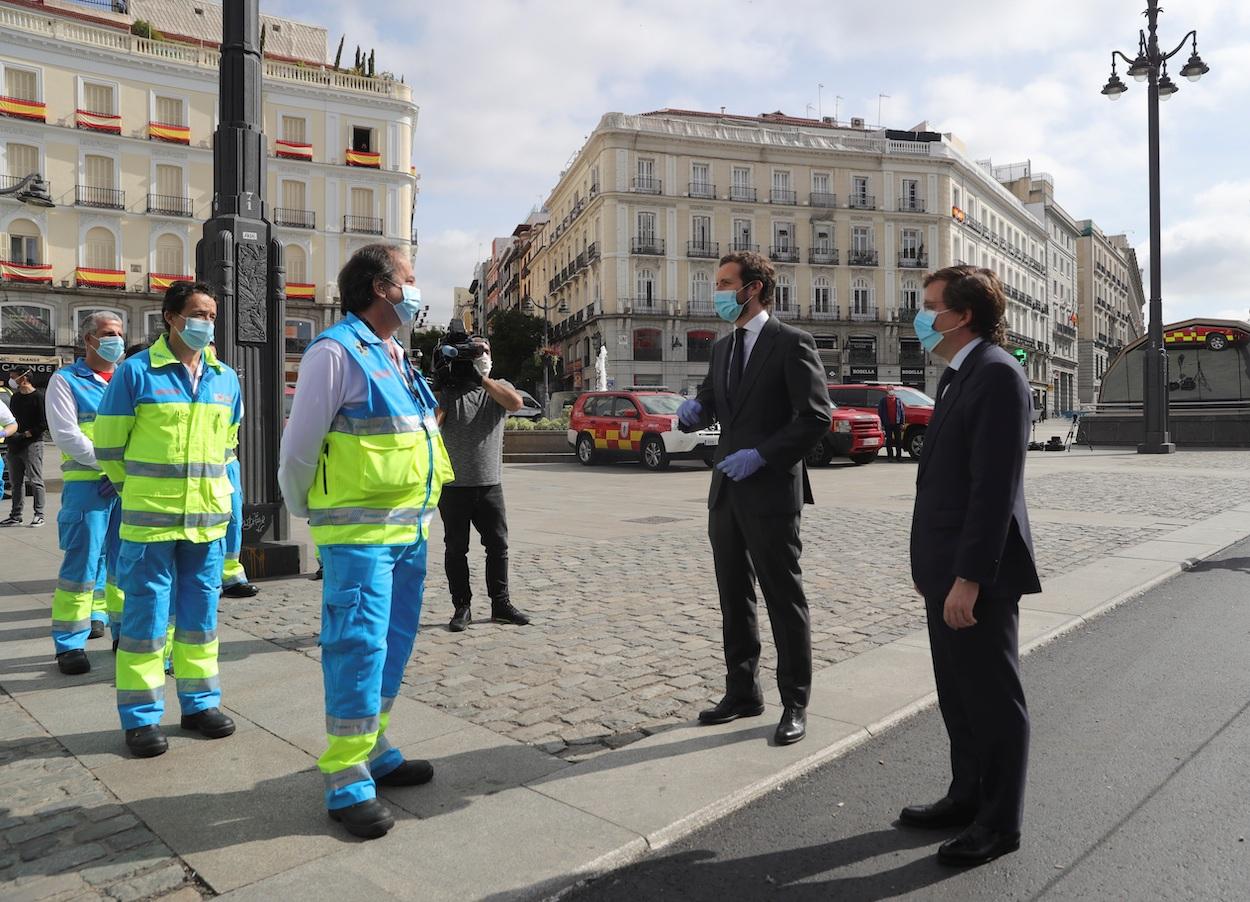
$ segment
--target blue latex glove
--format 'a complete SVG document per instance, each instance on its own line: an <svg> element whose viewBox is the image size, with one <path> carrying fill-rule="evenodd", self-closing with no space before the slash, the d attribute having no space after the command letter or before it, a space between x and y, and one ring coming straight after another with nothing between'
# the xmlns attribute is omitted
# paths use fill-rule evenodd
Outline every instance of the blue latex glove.
<svg viewBox="0 0 1250 902"><path fill-rule="evenodd" d="M698 423L702 415L703 411L702 405L695 399L688 399L681 404L677 413L680 423L687 427L693 427Z"/></svg>
<svg viewBox="0 0 1250 902"><path fill-rule="evenodd" d="M101 498L108 499L116 498L118 494L116 487L106 477L100 480L98 487L98 493Z"/></svg>
<svg viewBox="0 0 1250 902"><path fill-rule="evenodd" d="M730 454L717 465L717 469L734 481L738 482L746 479L754 474L765 465L765 461L756 449L743 449Z"/></svg>

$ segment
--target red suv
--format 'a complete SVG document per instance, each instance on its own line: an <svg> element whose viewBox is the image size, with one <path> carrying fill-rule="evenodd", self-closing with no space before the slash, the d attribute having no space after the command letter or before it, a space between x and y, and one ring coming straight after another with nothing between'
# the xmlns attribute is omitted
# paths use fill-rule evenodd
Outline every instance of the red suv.
<svg viewBox="0 0 1250 902"><path fill-rule="evenodd" d="M621 391L588 392L578 398L570 414L568 441L581 464L589 466L604 458L635 458L650 470L663 470L675 459L699 459L710 466L719 440L719 426L715 424L707 429L691 433L679 432L677 411L686 398L670 390L630 389Z"/></svg>
<svg viewBox="0 0 1250 902"><path fill-rule="evenodd" d="M848 457L856 466L870 463L876 459L885 439L880 420L876 413L867 413L847 408L840 408L835 403L831 412L832 420L830 430L822 439L820 443L808 453L806 460L809 467L827 466L834 457Z"/></svg>
<svg viewBox="0 0 1250 902"><path fill-rule="evenodd" d="M912 458L918 459L921 455L925 432L932 417L935 401L919 390L910 386L882 383L832 385L828 386L830 398L838 406L876 415L879 401L885 396L886 389L892 387L905 406L904 446Z"/></svg>

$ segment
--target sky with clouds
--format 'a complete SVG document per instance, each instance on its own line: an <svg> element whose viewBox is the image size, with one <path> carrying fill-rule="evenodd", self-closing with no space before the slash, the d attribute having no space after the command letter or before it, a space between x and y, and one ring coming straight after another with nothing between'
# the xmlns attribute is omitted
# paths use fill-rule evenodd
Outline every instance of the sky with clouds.
<svg viewBox="0 0 1250 902"><path fill-rule="evenodd" d="M1144 0L945 0L895 0L874 4L841 0L417 0L376 0L368 5L330 0L262 0L263 11L325 25L332 49L344 33L350 58L354 45L377 49L377 68L403 74L421 108L413 162L422 176L416 223L422 236L416 271L434 323L449 318L452 286L467 284L494 236L508 235L551 190L559 173L606 111L634 113L669 107L753 114L782 111L860 116L899 129L923 122L961 137L973 158L992 158L996 164L1027 160L1055 177L1058 199L1075 218L1093 218L1107 233L1126 232L1149 266L1145 88L1129 79L1130 92L1114 105L1101 96L1111 49L1134 50ZM1169 50L1192 27L1211 73L1195 85L1176 77L1182 90L1162 107L1163 250L1165 319L1210 315L1250 318L1250 287L1238 267L1250 257L1250 5L1246 0L1167 0L1159 31Z"/></svg>

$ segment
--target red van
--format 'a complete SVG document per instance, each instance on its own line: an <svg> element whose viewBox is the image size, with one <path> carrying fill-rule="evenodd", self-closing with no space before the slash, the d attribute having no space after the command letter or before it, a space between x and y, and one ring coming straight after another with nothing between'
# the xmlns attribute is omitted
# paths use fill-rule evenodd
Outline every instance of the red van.
<svg viewBox="0 0 1250 902"><path fill-rule="evenodd" d="M867 383L863 384L832 384L828 386L830 398L836 405L862 412L877 414L879 401L884 397L887 388L892 388L906 407L903 444L912 458L919 459L922 452L924 436L932 417L935 402L923 392L913 387L886 383Z"/></svg>

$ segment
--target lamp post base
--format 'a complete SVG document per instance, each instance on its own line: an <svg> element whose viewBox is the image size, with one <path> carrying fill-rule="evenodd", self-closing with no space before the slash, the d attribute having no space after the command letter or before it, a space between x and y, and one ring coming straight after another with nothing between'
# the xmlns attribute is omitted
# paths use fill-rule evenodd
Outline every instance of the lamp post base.
<svg viewBox="0 0 1250 902"><path fill-rule="evenodd" d="M1175 453L1176 449L1175 443L1171 442L1169 434L1165 433L1160 437L1149 436L1147 440L1137 446L1137 453L1142 454L1170 454Z"/></svg>

